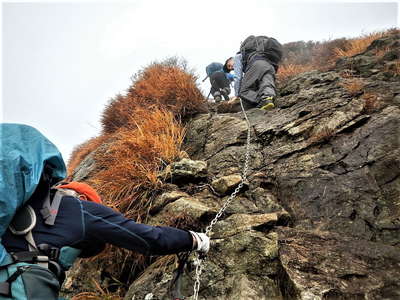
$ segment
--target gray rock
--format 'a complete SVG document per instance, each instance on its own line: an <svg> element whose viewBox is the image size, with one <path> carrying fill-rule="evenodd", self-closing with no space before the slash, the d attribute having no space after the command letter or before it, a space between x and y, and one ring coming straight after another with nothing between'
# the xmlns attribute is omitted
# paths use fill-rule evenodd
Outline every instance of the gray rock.
<svg viewBox="0 0 400 300"><path fill-rule="evenodd" d="M192 197L180 197L180 198L168 204L155 216L149 219L149 225L171 225L170 223L171 219L177 217L184 220L188 223L194 224L198 224L203 216L212 214L213 215L217 214L215 210L205 205L197 199Z"/></svg>
<svg viewBox="0 0 400 300"><path fill-rule="evenodd" d="M284 272L283 276L290 286L284 299L398 299L400 295L400 283L397 279L400 275L400 253L396 247L360 240L356 240L327 232L313 231L303 231L291 229L279 230L279 253Z"/></svg>
<svg viewBox="0 0 400 300"><path fill-rule="evenodd" d="M247 230L225 238L213 240L212 247L207 258L204 262L204 271L201 277L201 290L199 299L244 299L279 300L283 299L277 282L272 278L279 271L277 233L267 234L252 230ZM171 263L163 268L163 273L157 264L150 266L142 276L132 284L124 300L141 299L148 293L153 293L155 299L171 299L169 288L170 281L164 279L172 278L173 264ZM189 300L193 294L193 272L183 275L181 292ZM193 256L187 263L193 267Z"/></svg>
<svg viewBox="0 0 400 300"><path fill-rule="evenodd" d="M190 196L186 193L179 191L170 191L172 192L167 192L162 194L155 199L151 206L151 208L150 212L153 214L159 211L165 206L168 204L177 200L184 197L188 197Z"/></svg>
<svg viewBox="0 0 400 300"><path fill-rule="evenodd" d="M207 165L206 161L192 160L185 158L173 163L167 166L159 176L166 181L170 181L175 183L181 181L186 182L184 181L189 181L203 179L207 177Z"/></svg>
<svg viewBox="0 0 400 300"><path fill-rule="evenodd" d="M239 185L242 180L242 178L240 174L236 174L232 175L224 176L213 181L211 184L215 191L220 194L223 195L227 193L232 191Z"/></svg>

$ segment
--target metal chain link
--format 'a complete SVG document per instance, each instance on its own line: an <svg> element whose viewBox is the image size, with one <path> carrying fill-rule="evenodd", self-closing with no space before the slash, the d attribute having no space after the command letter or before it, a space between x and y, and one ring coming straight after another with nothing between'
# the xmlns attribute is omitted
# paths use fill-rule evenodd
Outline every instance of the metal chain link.
<svg viewBox="0 0 400 300"><path fill-rule="evenodd" d="M245 161L241 177L243 178L240 183L233 192L223 205L215 217L206 228L205 233L207 236L211 232L213 227L218 221L229 205L234 199L242 188L247 178L247 174L249 166L250 154L251 129L251 125L243 106L241 98L240 100L240 105L248 126L245 159ZM195 270L195 274L194 293L192 300L198 300L198 298L200 287L200 278L203 271L202 261L203 262L205 258L201 258L200 254L196 252L196 256L194 262L196 266Z"/></svg>

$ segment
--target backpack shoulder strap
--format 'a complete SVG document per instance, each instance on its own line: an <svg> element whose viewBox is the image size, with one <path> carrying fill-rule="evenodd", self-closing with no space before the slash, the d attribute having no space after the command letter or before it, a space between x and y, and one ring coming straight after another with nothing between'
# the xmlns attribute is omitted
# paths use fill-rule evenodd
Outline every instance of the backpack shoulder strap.
<svg viewBox="0 0 400 300"><path fill-rule="evenodd" d="M61 190L57 189L52 200L51 199L50 190L44 201L42 209L40 211L45 221L45 224L52 226L54 225L58 212L61 201L61 200L64 195Z"/></svg>
<svg viewBox="0 0 400 300"><path fill-rule="evenodd" d="M29 250L32 251L37 249L32 233L32 229L36 226L37 220L36 215L33 209L30 205L26 205L20 208L12 220L9 226L10 231L15 235L21 236L23 235L25 239L28 243Z"/></svg>
<svg viewBox="0 0 400 300"><path fill-rule="evenodd" d="M17 212L9 225L9 228L11 232L15 235L25 235L27 234L35 227L36 223L36 215L33 209L30 205L26 205L17 211L19 212Z"/></svg>

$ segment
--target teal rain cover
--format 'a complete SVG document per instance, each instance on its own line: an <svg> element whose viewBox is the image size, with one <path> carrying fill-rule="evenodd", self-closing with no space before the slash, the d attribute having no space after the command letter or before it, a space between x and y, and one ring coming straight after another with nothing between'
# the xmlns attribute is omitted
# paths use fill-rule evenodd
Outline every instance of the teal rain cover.
<svg viewBox="0 0 400 300"><path fill-rule="evenodd" d="M58 181L64 179L66 175L66 168L61 154L54 144L53 144L35 128L25 125L0 123L0 237L4 234L17 209L23 205L31 196L39 183L45 162L51 163L55 169L53 173L54 180ZM8 255L4 247L0 243L0 265L6 264Z"/></svg>

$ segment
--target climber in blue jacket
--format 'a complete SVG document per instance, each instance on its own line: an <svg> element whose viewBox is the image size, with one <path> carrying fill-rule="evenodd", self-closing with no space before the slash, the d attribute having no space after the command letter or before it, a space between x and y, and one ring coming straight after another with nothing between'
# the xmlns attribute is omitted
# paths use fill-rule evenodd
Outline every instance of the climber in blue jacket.
<svg viewBox="0 0 400 300"><path fill-rule="evenodd" d="M209 76L210 80L211 88L210 93L213 97L216 102L220 102L223 96L225 100L229 100L229 95L231 91L230 86L231 83L234 79L234 75L230 73L233 69L233 57L231 57L226 60L225 65L217 62L210 63L206 68L207 77L205 79Z"/></svg>

